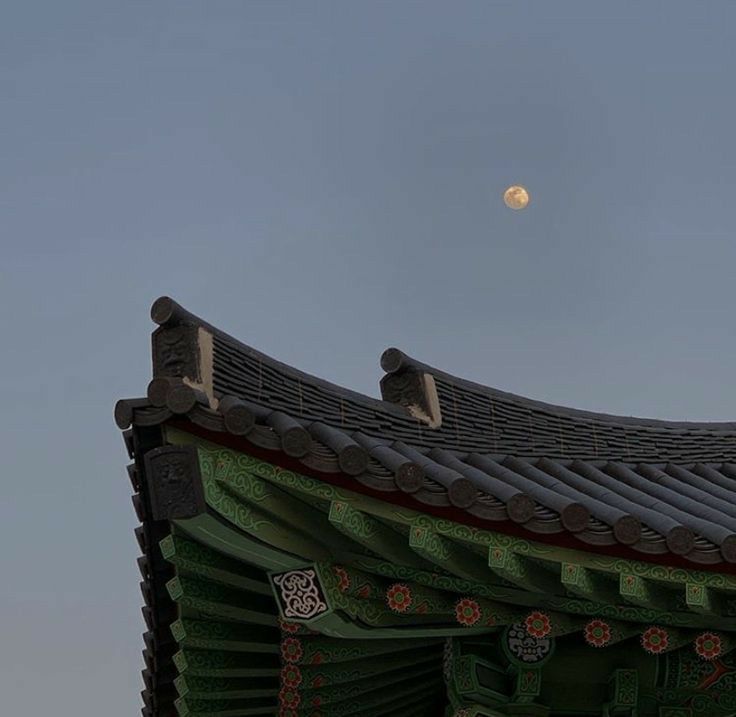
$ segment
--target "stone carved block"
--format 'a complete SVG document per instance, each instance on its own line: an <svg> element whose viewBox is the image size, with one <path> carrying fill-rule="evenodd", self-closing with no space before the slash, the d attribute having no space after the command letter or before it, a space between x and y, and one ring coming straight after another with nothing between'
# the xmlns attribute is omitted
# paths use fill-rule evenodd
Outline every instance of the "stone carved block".
<svg viewBox="0 0 736 717"><path fill-rule="evenodd" d="M152 338L153 368L153 378L163 377L176 378L186 377L198 383L201 379L199 361L198 329L196 326L182 325L170 328L160 328L155 331Z"/></svg>
<svg viewBox="0 0 736 717"><path fill-rule="evenodd" d="M184 519L196 516L204 512L206 508L203 486L199 466L197 451L194 446L167 446L149 451L145 457L146 474L154 520Z"/></svg>

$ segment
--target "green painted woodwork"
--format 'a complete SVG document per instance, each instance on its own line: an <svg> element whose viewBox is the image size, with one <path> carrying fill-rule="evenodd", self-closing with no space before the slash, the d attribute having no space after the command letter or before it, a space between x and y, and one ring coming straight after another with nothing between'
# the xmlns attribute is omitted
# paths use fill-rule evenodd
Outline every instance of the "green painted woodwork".
<svg viewBox="0 0 736 717"><path fill-rule="evenodd" d="M219 583L265 595L271 595L271 588L267 581L263 581L257 570L249 570L247 565L223 555L183 536L172 534L163 539L160 543L161 552L164 558L175 565L180 573L187 574L213 580Z"/></svg>
<svg viewBox="0 0 736 717"><path fill-rule="evenodd" d="M640 635L642 630L641 626L635 624L609 620L604 622L608 628L610 635L604 647L610 647L629 638Z"/></svg>
<svg viewBox="0 0 736 717"><path fill-rule="evenodd" d="M208 677L276 677L279 673L279 668L277 662L271 665L265 664L263 656L246 655L224 651L182 649L174 655L174 662L180 674Z"/></svg>
<svg viewBox="0 0 736 717"><path fill-rule="evenodd" d="M603 714L607 717L628 716L635 717L638 701L639 679L637 670L625 669L615 669L612 674L609 682L610 700L603 706Z"/></svg>
<svg viewBox="0 0 736 717"><path fill-rule="evenodd" d="M461 545L419 525L411 525L409 533L409 546L421 556L441 568L450 575L474 581L487 582L491 579L492 575L486 562L477 554L465 548Z"/></svg>
<svg viewBox="0 0 736 717"><path fill-rule="evenodd" d="M692 709L692 717L730 717L736 713L736 654L731 652L721 659L707 661L701 660L692 649L683 648L665 656L662 685L657 689L655 696L657 704L671 710L686 708Z"/></svg>
<svg viewBox="0 0 736 717"><path fill-rule="evenodd" d="M528 667L530 668L522 668L517 671L515 682L515 689L512 699L514 703L523 703L532 702L540 695L542 683L542 678L543 672L542 668Z"/></svg>
<svg viewBox="0 0 736 717"><path fill-rule="evenodd" d="M304 559L275 549L268 545L255 539L248 539L247 535L240 532L207 513L193 518L174 521L178 534L183 534L214 550L219 551L228 556L244 561L249 565L254 566L267 570L286 570L298 567L304 563Z"/></svg>
<svg viewBox="0 0 736 717"><path fill-rule="evenodd" d="M562 562L560 566L560 581L567 590L580 597L599 603L617 603L619 599L618 585L606 574L596 572L579 564Z"/></svg>
<svg viewBox="0 0 736 717"><path fill-rule="evenodd" d="M383 659L383 656L408 651L420 651L436 647L441 643L441 639L433 638L416 639L412 638L401 641L390 639L359 640L353 639L331 639L317 633L311 634L307 640L303 640L303 655L297 662L307 664L337 663L350 662L362 658Z"/></svg>
<svg viewBox="0 0 736 717"><path fill-rule="evenodd" d="M313 479L167 428L169 441L197 445L209 513L175 523L160 549L177 573L167 586L180 611L170 630L180 649L175 658L180 715L219 717L273 713L282 666L278 641L294 635L302 644L300 698L320 701L306 704L328 717L344 715L379 717L423 715L442 698L440 637L451 636L468 648L454 659L452 682L446 694L460 715L600 715L637 717L677 717L685 709L694 717L728 717L736 712L736 669L730 653L709 662L697 657L692 646L697 633L705 629L722 631L724 653L731 649L736 616L731 604L736 587L735 576L615 558L528 541L426 515ZM525 669L509 663L499 646L501 632L487 626L467 628L457 624L455 608L462 599L472 600L485 615L496 611L493 626L518 622L534 608L550 616L558 643L554 655L542 666ZM287 633L278 631L277 611L265 573L297 569L315 565L331 611L309 623L309 630L292 625ZM647 655L638 644L640 633L651 624L667 627L670 643L660 656ZM591 617L606 620L612 634L607 647L595 649L584 644L581 631ZM390 610L385 591L398 581L411 589L416 602L404 612ZM626 672L640 675L634 705L626 704Z"/></svg>
<svg viewBox="0 0 736 717"><path fill-rule="evenodd" d="M334 500L330 502L329 519L330 523L336 527L346 536L367 548L375 554L411 567L425 568L430 567L425 560L419 558L408 546L401 535L369 514L354 509L348 501Z"/></svg>
<svg viewBox="0 0 736 717"><path fill-rule="evenodd" d="M253 594L249 595L241 591L213 582L182 575L171 579L166 586L171 598L184 607L203 612L213 616L230 620L243 621L260 625L277 626L277 619L270 611L272 599L258 599L259 596Z"/></svg>
<svg viewBox="0 0 736 717"><path fill-rule="evenodd" d="M522 592L511 597L516 603L535 605L555 610L590 616L597 615L620 620L633 620L685 626L708 627L710 623L705 615L701 621L693 620L689 614L680 615L637 606L633 612L631 606L594 603L545 595L540 598L531 598ZM321 496L331 501L338 497L361 506L363 514L380 515L384 520L397 519L408 512L403 509L395 509L377 501L350 493L263 463L247 456L239 456L241 464L253 465L252 471L261 471L265 477L278 481L291 488L299 488L306 494L307 488L312 488L315 496ZM556 557L556 549L546 545L539 549L527 542L496 535L486 534L486 540L476 542L497 545L505 542L515 551L519 550L543 557L548 562ZM415 526L423 523L435 521L436 534L447 533L446 521L439 521L427 516L409 514L406 524ZM696 580L712 581L713 576L706 573L680 570L679 572ZM483 538L482 531L459 525L464 538ZM667 569L664 573L657 571L658 578L674 580L678 572ZM479 594L504 599L501 595L503 589L499 588L490 595L488 588ZM618 561L635 572L642 566L626 561ZM736 621L730 618L722 626L727 629L736 627ZM456 586L457 591L467 592L467 586ZM645 566L657 568L662 566Z"/></svg>
<svg viewBox="0 0 736 717"><path fill-rule="evenodd" d="M207 465L211 472L207 472L223 487L239 498L253 510L264 511L280 524L285 523L289 529L301 537L307 536L307 541L317 538L322 548L329 549L331 557L347 556L358 547L346 540L344 535L325 523L324 514L275 485L259 478L255 475L238 470L237 462L231 454L218 453L216 461L209 460L205 455L201 460L201 465Z"/></svg>
<svg viewBox="0 0 736 717"><path fill-rule="evenodd" d="M200 447L200 456L210 453L227 454L237 460L238 469L272 482L297 493L309 495L330 502L334 500L349 502L351 507L379 518L404 524L427 528L437 534L462 543L466 542L487 548L491 545L510 549L516 554L560 564L564 562L574 563L587 568L617 575L623 572L658 581L681 584L690 583L736 592L736 576L729 574L666 566L654 563L610 557L562 547L547 545L473 527L420 513L339 488L219 446L169 426L166 430L167 441L174 444L191 444Z"/></svg>
<svg viewBox="0 0 736 717"><path fill-rule="evenodd" d="M687 607L696 612L709 615L713 615L732 614L731 609L724 596L716 591L715 589L688 582L685 586L685 600Z"/></svg>
<svg viewBox="0 0 736 717"><path fill-rule="evenodd" d="M251 566L242 563L243 580L238 580L236 561L231 557L220 555L212 562L215 567L205 575L199 562L211 549L182 534L178 531L161 541L162 552L177 569L176 577L167 584L171 596L189 616L183 615L171 625L171 633L180 648L173 660L180 674L174 683L180 698L175 702L179 714L197 717L258 713L274 715L275 701L280 694L278 683L282 668L280 640L294 636L300 643L299 666L303 700L329 706L329 717L345 715L390 715L400 703L411 713L426 714L427 707L441 696L440 664L443 644L441 639L407 639L405 630L400 631L401 639L335 639L289 624L287 632L278 632L272 596L264 594L265 575ZM319 568L338 581L339 576L332 566L323 565ZM233 621L222 622L223 614Z"/></svg>
<svg viewBox="0 0 736 717"><path fill-rule="evenodd" d="M496 574L515 585L529 591L551 595L561 592L559 579L546 568L515 552L511 548L496 545L492 541L488 548L488 565Z"/></svg>
<svg viewBox="0 0 736 717"><path fill-rule="evenodd" d="M622 572L619 576L619 592L623 599L633 604L652 609L665 611L683 609L683 600L671 590L661 587L642 577L629 573Z"/></svg>
<svg viewBox="0 0 736 717"><path fill-rule="evenodd" d="M181 646L202 649L255 652L278 654L278 646L274 644L275 630L271 627L264 627L262 622L258 622L245 620L240 622L223 622L210 619L205 621L191 618L182 618L172 623L170 629L175 639ZM267 625L271 626L275 622L269 619ZM262 618L260 614L256 617Z"/></svg>
<svg viewBox="0 0 736 717"><path fill-rule="evenodd" d="M181 675L173 682L180 697L189 697L203 700L236 699L271 698L270 703L274 704L278 691L278 687L253 687L253 681L247 678L243 679L233 678L213 678L193 676L186 677Z"/></svg>

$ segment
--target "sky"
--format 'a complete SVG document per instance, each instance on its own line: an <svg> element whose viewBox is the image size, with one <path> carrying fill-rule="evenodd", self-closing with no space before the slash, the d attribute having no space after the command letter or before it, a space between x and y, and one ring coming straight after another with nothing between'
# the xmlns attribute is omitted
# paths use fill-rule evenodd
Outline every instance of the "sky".
<svg viewBox="0 0 736 717"><path fill-rule="evenodd" d="M157 296L169 294L194 313L276 359L376 397L381 351L391 345L453 374L541 400L592 410L683 420L734 420L736 216L736 94L733 90L736 2L524 0L379 1L21 2L10 0L0 8L0 450L0 693L6 714L128 717L139 709L142 619L126 453L111 414L117 398L143 395L151 375L149 306ZM517 213L503 206L502 190L517 182L529 188L531 204Z"/></svg>

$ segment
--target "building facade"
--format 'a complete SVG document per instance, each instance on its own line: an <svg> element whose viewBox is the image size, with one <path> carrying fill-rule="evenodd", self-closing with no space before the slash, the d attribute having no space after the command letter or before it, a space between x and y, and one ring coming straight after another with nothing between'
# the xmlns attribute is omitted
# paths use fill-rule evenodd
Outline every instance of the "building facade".
<svg viewBox="0 0 736 717"><path fill-rule="evenodd" d="M132 462L128 468L137 513L145 623L144 716L243 717L247 715L405 717L727 717L736 711L736 423L679 423L618 417L548 405L456 378L389 348L382 356L381 400L349 391L280 363L243 344L164 297L153 304L152 377L145 397L119 400L114 412Z"/></svg>

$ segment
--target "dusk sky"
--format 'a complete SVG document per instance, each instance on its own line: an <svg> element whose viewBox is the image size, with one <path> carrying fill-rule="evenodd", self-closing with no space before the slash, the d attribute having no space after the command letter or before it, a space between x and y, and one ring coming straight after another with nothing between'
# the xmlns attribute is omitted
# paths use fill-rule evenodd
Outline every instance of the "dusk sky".
<svg viewBox="0 0 736 717"><path fill-rule="evenodd" d="M541 400L611 413L691 420L736 420L736 141L736 2L550 0L382 2L116 2L5 2L0 13L0 272L2 497L0 501L0 689L3 712L14 717L129 717L140 709L143 620L126 453L111 414L117 398L143 396L151 376L149 306L166 293L206 320L275 358L344 386L377 396L381 350L392 345L453 374ZM512 212L501 201L506 186L519 183L532 194L528 209Z"/></svg>

